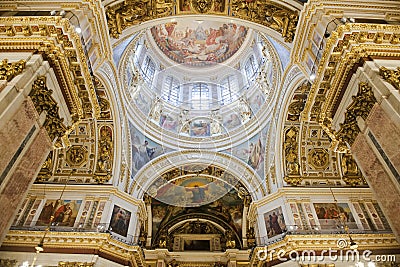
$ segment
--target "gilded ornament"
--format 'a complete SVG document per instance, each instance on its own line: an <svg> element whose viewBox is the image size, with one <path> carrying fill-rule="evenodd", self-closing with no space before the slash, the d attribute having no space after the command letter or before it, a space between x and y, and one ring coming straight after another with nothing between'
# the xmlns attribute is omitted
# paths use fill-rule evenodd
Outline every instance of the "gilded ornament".
<svg viewBox="0 0 400 267"><path fill-rule="evenodd" d="M257 1L235 0L228 5L228 10L231 10L229 16L237 17L267 26L280 33L286 42L292 42L294 37L298 20L298 12L275 5L271 5L271 3L266 1ZM161 0L153 1L147 0L143 1L135 0L127 0L112 6L108 6L106 9L107 22L110 35L114 38L118 38L122 31L131 26L133 26L145 21L167 16L176 15L175 6L177 2L170 0ZM212 1L206 0L178 0L179 10L185 12L193 10L198 13L205 14L211 14L220 13L225 11L225 1L221 0L216 0Z"/></svg>
<svg viewBox="0 0 400 267"><path fill-rule="evenodd" d="M98 156L96 172L96 178L95 176L96 181L100 183L104 183L104 181L108 181L111 178L110 173L112 169L113 155L113 139L112 128L108 126L102 126L99 131L98 152Z"/></svg>
<svg viewBox="0 0 400 267"><path fill-rule="evenodd" d="M37 78L32 86L32 89L29 95L30 96L38 114L40 114L44 111L46 111L46 118L44 124L44 126L47 131L49 136L52 141L56 140L55 146L62 146L61 137L67 132L67 128L63 122L63 118L60 118L59 113L59 109L58 104L51 95L53 91L47 88L46 83L46 76L42 76Z"/></svg>
<svg viewBox="0 0 400 267"><path fill-rule="evenodd" d="M316 169L324 169L328 166L329 160L329 155L326 150L325 150L321 148L316 148L309 152L308 156L308 160L310 164L311 165Z"/></svg>
<svg viewBox="0 0 400 267"><path fill-rule="evenodd" d="M88 152L85 147L76 145L74 145L69 148L66 153L66 159L67 163L71 166L80 166L88 160Z"/></svg>
<svg viewBox="0 0 400 267"><path fill-rule="evenodd" d="M200 13L206 13L211 10L213 2L214 1L204 0L192 0L192 5L195 10Z"/></svg>
<svg viewBox="0 0 400 267"><path fill-rule="evenodd" d="M383 79L389 83L398 90L400 90L400 67L396 67L398 68L395 70L388 69L385 67L380 67L379 72L379 73Z"/></svg>
<svg viewBox="0 0 400 267"><path fill-rule="evenodd" d="M271 28L280 33L286 42L292 42L294 37L298 20L298 15L296 11L287 10L277 6L271 5L270 2L258 1L237 0L233 0L231 5L232 11L232 15L240 18L261 24Z"/></svg>
<svg viewBox="0 0 400 267"><path fill-rule="evenodd" d="M298 134L298 130L296 127L292 127L287 130L285 135L285 139L283 144L283 148L285 160L286 172L289 176L294 175L299 175L300 173L299 167L298 152L298 143L297 138Z"/></svg>
<svg viewBox="0 0 400 267"><path fill-rule="evenodd" d="M19 60L18 62L8 63L8 59L3 59L0 63L0 80L6 80L9 82L16 76L20 74L24 70L26 65L26 61L24 60Z"/></svg>
<svg viewBox="0 0 400 267"><path fill-rule="evenodd" d="M172 15L175 7L175 2L171 0L161 0L153 1L147 0L143 1L139 0L126 0L116 5L107 7L106 12L107 19L107 23L109 28L110 35L114 38L118 38L122 31L127 28L131 26L136 25L142 22L161 17Z"/></svg>
<svg viewBox="0 0 400 267"><path fill-rule="evenodd" d="M371 87L367 83L361 82L359 85L359 89L357 95L352 97L353 101L347 109L345 113L345 117L344 121L341 125L340 129L337 133L338 139L350 145L350 146L354 143L355 139L360 131L356 120L359 116L366 120L370 112L376 101L374 94Z"/></svg>

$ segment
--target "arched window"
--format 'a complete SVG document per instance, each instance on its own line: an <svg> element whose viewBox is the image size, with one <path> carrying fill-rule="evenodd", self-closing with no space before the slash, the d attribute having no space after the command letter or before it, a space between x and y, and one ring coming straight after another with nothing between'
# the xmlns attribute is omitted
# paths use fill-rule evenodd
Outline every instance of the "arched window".
<svg viewBox="0 0 400 267"><path fill-rule="evenodd" d="M143 73L143 76L147 83L151 85L153 81L155 72L155 65L153 61L152 61L150 57L146 57L146 58L143 65L142 69Z"/></svg>
<svg viewBox="0 0 400 267"><path fill-rule="evenodd" d="M228 104L237 99L238 98L238 94L239 88L237 77L234 75L230 75L222 80L219 86L220 90L220 104L223 105Z"/></svg>
<svg viewBox="0 0 400 267"><path fill-rule="evenodd" d="M255 78L255 74L258 68L257 63L253 55L246 61L245 66L245 72L248 84L250 85L254 80Z"/></svg>
<svg viewBox="0 0 400 267"><path fill-rule="evenodd" d="M180 95L180 86L179 81L175 79L171 76L168 76L164 81L162 92L162 98L167 101L174 105L178 106L179 105Z"/></svg>
<svg viewBox="0 0 400 267"><path fill-rule="evenodd" d="M191 92L191 100L192 108L195 109L208 109L210 104L210 91L207 83L198 83L194 83Z"/></svg>

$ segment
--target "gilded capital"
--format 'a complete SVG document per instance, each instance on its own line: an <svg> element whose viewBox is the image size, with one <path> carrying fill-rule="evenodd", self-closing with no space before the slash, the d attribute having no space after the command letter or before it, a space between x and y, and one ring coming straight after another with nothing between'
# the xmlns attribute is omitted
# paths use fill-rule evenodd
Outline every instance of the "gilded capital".
<svg viewBox="0 0 400 267"><path fill-rule="evenodd" d="M7 82L10 82L13 78L21 73L25 69L26 65L26 61L24 60L19 60L18 62L8 63L8 59L3 59L0 63L0 80L7 80Z"/></svg>

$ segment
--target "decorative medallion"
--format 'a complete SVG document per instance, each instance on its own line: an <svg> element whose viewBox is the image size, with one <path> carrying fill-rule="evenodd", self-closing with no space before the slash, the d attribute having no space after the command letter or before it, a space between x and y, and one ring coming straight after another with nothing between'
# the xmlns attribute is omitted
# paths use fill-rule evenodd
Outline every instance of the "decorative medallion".
<svg viewBox="0 0 400 267"><path fill-rule="evenodd" d="M80 166L88 160L88 152L84 146L74 145L75 146L71 146L70 149L67 150L66 155L66 159L67 163L71 166Z"/></svg>
<svg viewBox="0 0 400 267"><path fill-rule="evenodd" d="M316 169L324 169L328 166L329 160L329 155L325 149L319 148L315 148L309 152L308 157L309 164L315 168Z"/></svg>
<svg viewBox="0 0 400 267"><path fill-rule="evenodd" d="M193 8L198 12L201 13L205 13L211 10L213 2L208 0L193 0L192 3Z"/></svg>

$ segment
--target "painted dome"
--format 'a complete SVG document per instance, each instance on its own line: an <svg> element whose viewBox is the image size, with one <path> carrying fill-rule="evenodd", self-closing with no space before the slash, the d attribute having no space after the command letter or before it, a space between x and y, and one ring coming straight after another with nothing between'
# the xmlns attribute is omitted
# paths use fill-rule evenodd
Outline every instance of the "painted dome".
<svg viewBox="0 0 400 267"><path fill-rule="evenodd" d="M151 33L157 45L167 57L179 64L187 64L193 66L205 66L217 63L221 63L228 59L238 51L246 37L248 31L247 27L233 23L225 23L210 21L195 20L193 21L176 21L158 25L151 28Z"/></svg>

